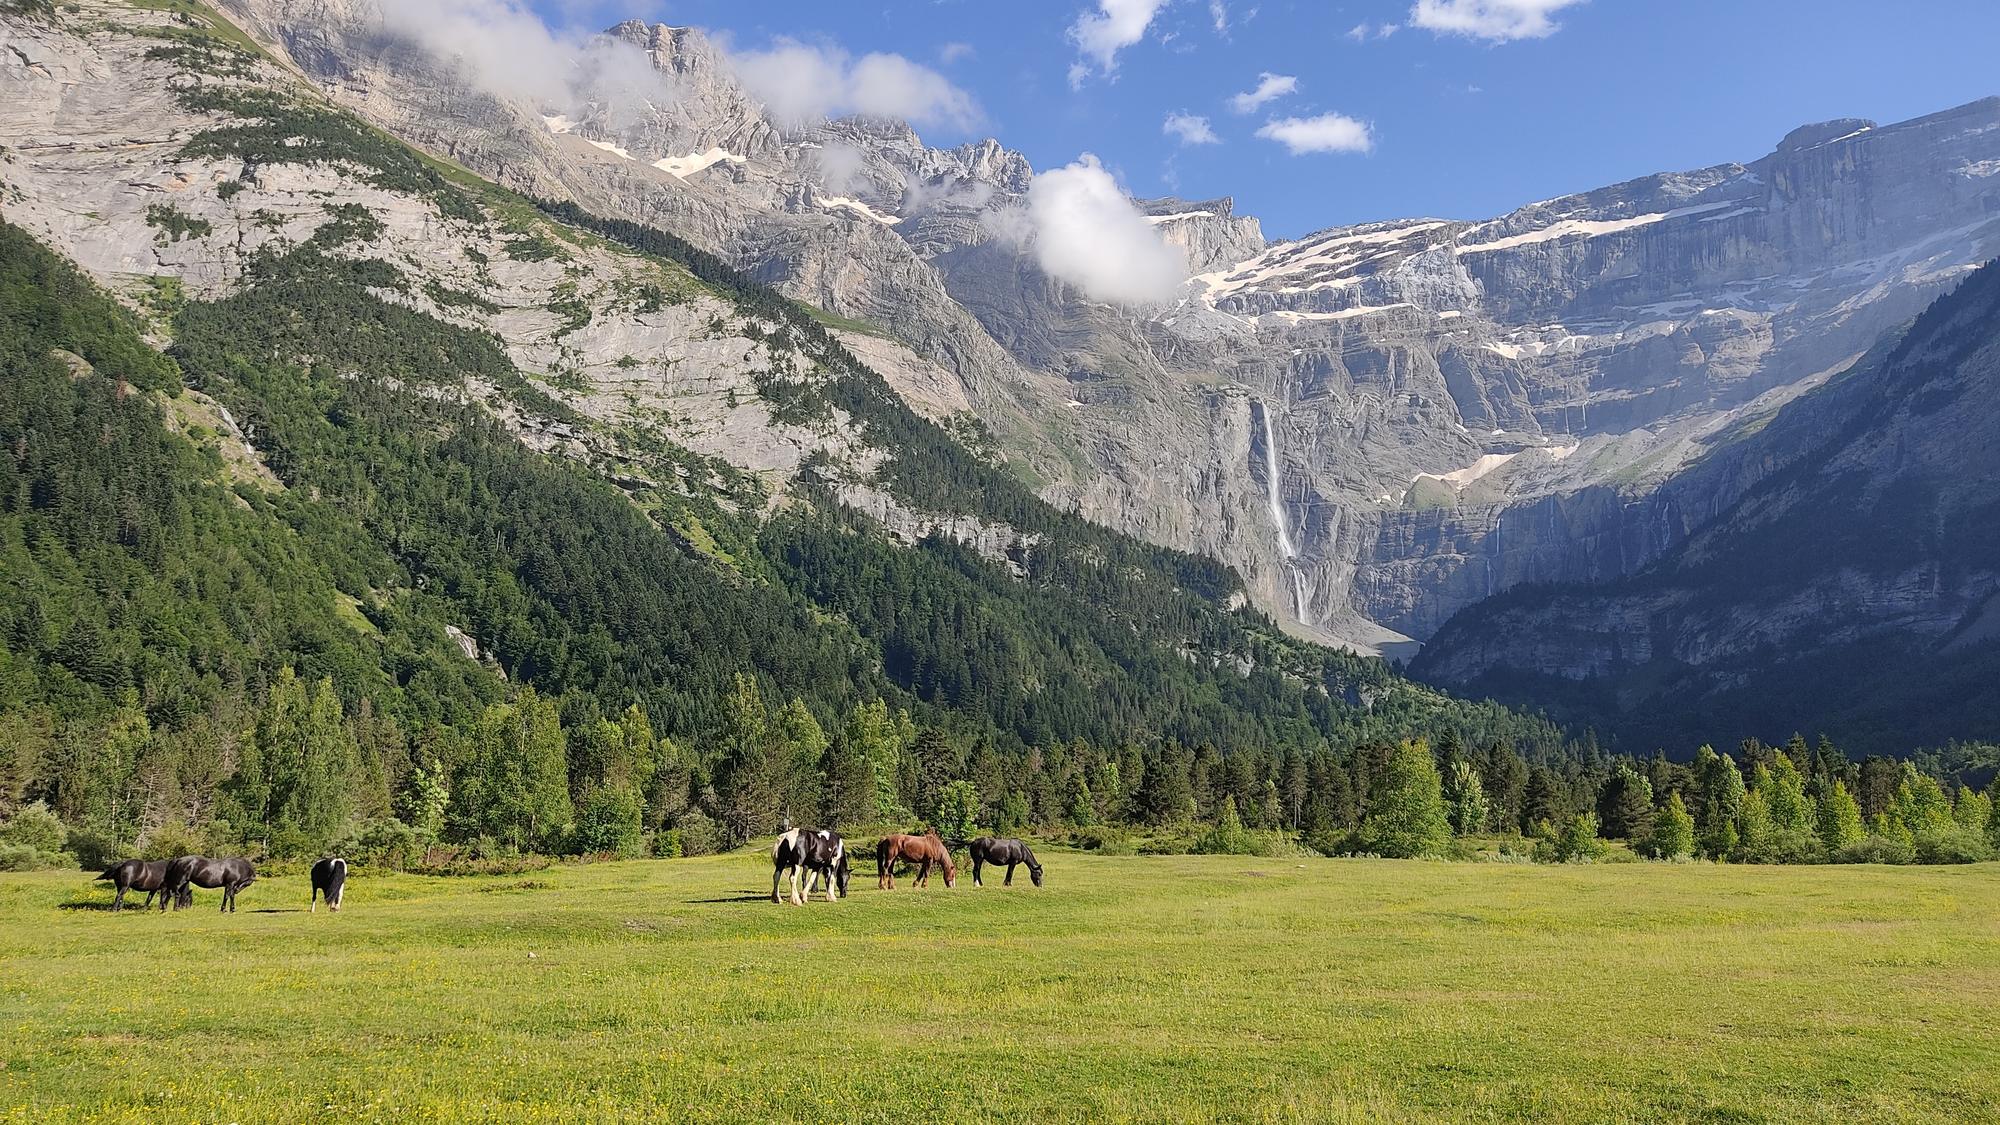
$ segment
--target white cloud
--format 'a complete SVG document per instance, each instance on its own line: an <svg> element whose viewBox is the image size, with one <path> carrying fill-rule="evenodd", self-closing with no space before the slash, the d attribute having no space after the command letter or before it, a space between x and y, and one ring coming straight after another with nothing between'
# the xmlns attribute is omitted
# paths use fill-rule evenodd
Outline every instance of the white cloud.
<svg viewBox="0 0 2000 1125"><path fill-rule="evenodd" d="M1208 6L1213 28L1218 35L1227 35L1229 28L1229 13L1225 0L1209 0Z"/></svg>
<svg viewBox="0 0 2000 1125"><path fill-rule="evenodd" d="M1140 41L1156 16L1169 0L1098 0L1098 10L1079 13L1068 33L1071 40L1085 57L1095 63L1100 73L1109 75L1115 71L1116 56L1119 51ZM1078 86L1088 73L1088 68L1080 61L1069 70L1072 87Z"/></svg>
<svg viewBox="0 0 2000 1125"><path fill-rule="evenodd" d="M976 53L974 47L969 43L953 41L943 44L938 51L939 60L946 65L950 65L972 56Z"/></svg>
<svg viewBox="0 0 2000 1125"><path fill-rule="evenodd" d="M1371 39L1385 39L1399 31L1399 25L1387 22L1372 24L1364 20L1346 33L1347 37L1357 42L1365 42Z"/></svg>
<svg viewBox="0 0 2000 1125"><path fill-rule="evenodd" d="M1268 103L1296 92L1299 87L1298 78L1264 71L1255 90L1234 95L1229 102L1232 109L1239 114L1250 114Z"/></svg>
<svg viewBox="0 0 2000 1125"><path fill-rule="evenodd" d="M567 110L591 102L614 120L636 113L649 102L666 105L678 95L674 81L653 67L644 52L633 45L600 37L554 31L520 0L430 0L424 3L382 4L385 29L422 47L444 60L455 62L469 80L489 94L546 109Z"/></svg>
<svg viewBox="0 0 2000 1125"><path fill-rule="evenodd" d="M763 103L766 110L785 127L805 127L825 118L853 114L899 118L920 126L945 125L971 129L983 118L972 97L937 72L895 54L870 53L856 60L838 46L805 44L794 40L781 40L767 50L731 52L728 62L747 91Z"/></svg>
<svg viewBox="0 0 2000 1125"><path fill-rule="evenodd" d="M1336 112L1309 118L1292 117L1270 121L1257 131L1257 136L1283 143L1293 155L1314 153L1369 152L1373 147L1372 130L1364 123Z"/></svg>
<svg viewBox="0 0 2000 1125"><path fill-rule="evenodd" d="M1416 0L1410 15L1410 25L1442 34L1454 34L1496 42L1547 37L1561 28L1551 15L1584 0Z"/></svg>
<svg viewBox="0 0 2000 1125"><path fill-rule="evenodd" d="M1073 164L1036 175L1022 207L992 217L988 224L997 233L1029 248L1045 274L1070 284L1095 300L1128 305L1155 303L1170 298L1187 277L1187 262L1179 249L1166 243L1095 156L1086 154Z"/></svg>
<svg viewBox="0 0 2000 1125"><path fill-rule="evenodd" d="M1207 117L1177 112L1167 115L1163 124L1163 133L1176 137L1182 145L1219 144L1221 138L1215 133Z"/></svg>

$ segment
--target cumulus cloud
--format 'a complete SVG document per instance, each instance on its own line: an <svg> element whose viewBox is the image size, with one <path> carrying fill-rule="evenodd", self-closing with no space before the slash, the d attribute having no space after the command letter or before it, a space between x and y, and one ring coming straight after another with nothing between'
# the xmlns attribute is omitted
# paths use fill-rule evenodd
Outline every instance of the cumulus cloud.
<svg viewBox="0 0 2000 1125"><path fill-rule="evenodd" d="M767 112L787 127L805 127L827 118L853 114L900 118L920 126L943 125L971 129L983 118L973 98L937 72L897 54L871 53L856 59L837 46L808 44L785 38L766 50L731 51L729 63L746 90L763 103Z"/></svg>
<svg viewBox="0 0 2000 1125"><path fill-rule="evenodd" d="M1117 52L1140 41L1167 0L1098 0L1098 10L1079 13L1069 30L1069 37L1086 59L1095 63L1099 72L1108 75L1114 72ZM1089 68L1081 60L1070 68L1069 76L1072 86L1078 86L1089 75Z"/></svg>
<svg viewBox="0 0 2000 1125"><path fill-rule="evenodd" d="M1257 86L1253 91L1235 94L1229 101L1231 108L1239 114L1250 114L1268 103L1296 92L1300 85L1296 76L1280 75L1269 72L1262 72Z"/></svg>
<svg viewBox="0 0 2000 1125"><path fill-rule="evenodd" d="M1219 144L1221 139L1214 131L1207 117L1177 112L1166 115L1163 125L1163 133L1176 137L1182 145Z"/></svg>
<svg viewBox="0 0 2000 1125"><path fill-rule="evenodd" d="M989 218L989 225L998 234L1030 249L1044 273L1072 285L1094 300L1130 305L1148 304L1169 299L1187 277L1187 262L1179 249L1165 242L1156 226L1150 224L1094 155L1086 154L1072 165L1036 174L1022 207Z"/></svg>
<svg viewBox="0 0 2000 1125"><path fill-rule="evenodd" d="M1369 152L1373 147L1372 130L1364 123L1336 112L1309 118L1290 117L1270 121L1257 131L1257 136L1283 143L1293 155L1316 153Z"/></svg>
<svg viewBox="0 0 2000 1125"><path fill-rule="evenodd" d="M1456 34L1497 43L1549 36L1561 28L1551 17L1560 10L1572 6L1584 0L1417 0L1410 12L1410 26L1427 29L1440 34Z"/></svg>
<svg viewBox="0 0 2000 1125"><path fill-rule="evenodd" d="M428 0L422 3L384 3L382 7L385 29L458 66L469 80L490 94L547 109L567 109L590 102L613 117L639 111L649 102L666 105L677 95L673 81L653 67L644 52L632 45L593 35L553 30L520 0Z"/></svg>

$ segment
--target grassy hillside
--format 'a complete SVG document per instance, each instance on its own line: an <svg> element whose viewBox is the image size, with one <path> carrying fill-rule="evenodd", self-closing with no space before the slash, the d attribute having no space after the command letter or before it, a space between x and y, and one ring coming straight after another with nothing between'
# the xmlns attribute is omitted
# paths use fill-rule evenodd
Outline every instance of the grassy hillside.
<svg viewBox="0 0 2000 1125"><path fill-rule="evenodd" d="M865 871L846 902L773 907L764 857L740 853L700 860L565 867L503 878L356 878L342 915L304 913L304 877L267 878L243 893L241 914L218 916L213 893L178 915L103 914L110 893L70 875L0 876L0 1116L39 1121L1085 1120L1994 1121L1991 1075L2000 1052L2000 868L1791 870L1685 865L1520 866L1312 860L1047 856L1048 886L878 891Z"/></svg>

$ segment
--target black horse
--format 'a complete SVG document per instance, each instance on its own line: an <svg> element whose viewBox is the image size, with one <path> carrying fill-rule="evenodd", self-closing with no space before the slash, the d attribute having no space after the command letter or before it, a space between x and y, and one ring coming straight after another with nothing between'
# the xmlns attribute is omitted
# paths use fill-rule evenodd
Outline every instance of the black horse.
<svg viewBox="0 0 2000 1125"><path fill-rule="evenodd" d="M1015 838L980 837L971 842L970 848L975 886L983 886L981 876L983 865L1006 865L1007 871L1003 885L1010 885L1016 866L1024 864L1028 867L1033 884L1039 888L1043 883L1043 868L1027 844Z"/></svg>
<svg viewBox="0 0 2000 1125"><path fill-rule="evenodd" d="M237 893L256 880L255 868L248 861L240 858L214 859L198 856L186 856L173 860L169 868L166 891L177 909L193 904L191 886L223 889L222 911L234 912Z"/></svg>
<svg viewBox="0 0 2000 1125"><path fill-rule="evenodd" d="M127 891L146 891L147 897L143 909L151 907L154 897L165 890L170 860L146 861L130 859L115 864L98 877L100 881L112 881L116 889L113 906L114 911L122 910Z"/></svg>
<svg viewBox="0 0 2000 1125"><path fill-rule="evenodd" d="M341 908L348 867L347 861L340 857L329 857L317 861L309 873L312 889L309 912L316 912L319 899L323 895L332 912L338 912Z"/></svg>

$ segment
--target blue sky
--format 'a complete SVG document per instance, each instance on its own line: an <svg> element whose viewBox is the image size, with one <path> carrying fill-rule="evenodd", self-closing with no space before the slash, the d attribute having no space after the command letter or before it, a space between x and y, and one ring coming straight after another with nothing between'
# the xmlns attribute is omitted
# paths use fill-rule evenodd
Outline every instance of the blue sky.
<svg viewBox="0 0 2000 1125"><path fill-rule="evenodd" d="M977 102L977 128L938 123L922 131L933 144L993 134L1046 170L1094 152L1136 195L1236 196L1239 211L1259 216L1273 236L1294 236L1321 227L1402 216L1487 217L1536 200L1652 172L1757 158L1795 125L1846 115L1898 121L2000 92L2000 2L1972 0L1425 0L1434 10L1423 22L1464 26L1461 32L1414 27L1412 0L1225 0L1221 32L1209 0L532 0L551 23L603 25L631 15L722 31L740 49L760 50L785 37L861 55L887 51L934 69ZM1298 154L1258 132L1276 119L1348 118L1346 140L1365 125L1369 150ZM1264 73L1296 79L1296 89L1245 114L1230 108L1231 96L1254 90ZM1162 130L1169 113L1205 119L1215 142L1187 145ZM1157 5L1137 39L1111 53L1103 51Z"/></svg>

